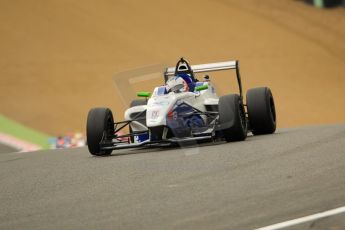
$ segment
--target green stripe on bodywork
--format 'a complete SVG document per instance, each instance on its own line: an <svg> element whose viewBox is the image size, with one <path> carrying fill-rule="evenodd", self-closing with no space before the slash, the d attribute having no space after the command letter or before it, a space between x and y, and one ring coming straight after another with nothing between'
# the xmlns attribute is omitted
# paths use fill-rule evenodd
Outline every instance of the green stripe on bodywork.
<svg viewBox="0 0 345 230"><path fill-rule="evenodd" d="M208 85L202 85L197 87L196 86L195 91L200 91L208 89Z"/></svg>
<svg viewBox="0 0 345 230"><path fill-rule="evenodd" d="M137 95L139 97L146 97L146 98L151 96L151 93L149 92L138 92Z"/></svg>
<svg viewBox="0 0 345 230"><path fill-rule="evenodd" d="M49 147L48 140L49 136L45 134L25 126L21 124L2 115L0 115L0 132L13 136L19 139L24 140L29 142L40 146L44 149L48 149Z"/></svg>

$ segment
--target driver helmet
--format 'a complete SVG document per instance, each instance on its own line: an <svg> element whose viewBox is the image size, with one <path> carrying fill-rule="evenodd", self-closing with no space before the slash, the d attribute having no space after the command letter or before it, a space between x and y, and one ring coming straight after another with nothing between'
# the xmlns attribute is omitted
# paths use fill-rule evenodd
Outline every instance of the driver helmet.
<svg viewBox="0 0 345 230"><path fill-rule="evenodd" d="M190 92L193 92L195 88L195 83L189 74L185 73L179 73L178 76L183 78L183 79L187 84L188 87L187 87Z"/></svg>
<svg viewBox="0 0 345 230"><path fill-rule="evenodd" d="M179 93L180 92L188 92L189 90L188 84L187 83L183 78L178 76L173 76L175 77L171 77L166 83L166 88L168 93L171 92Z"/></svg>

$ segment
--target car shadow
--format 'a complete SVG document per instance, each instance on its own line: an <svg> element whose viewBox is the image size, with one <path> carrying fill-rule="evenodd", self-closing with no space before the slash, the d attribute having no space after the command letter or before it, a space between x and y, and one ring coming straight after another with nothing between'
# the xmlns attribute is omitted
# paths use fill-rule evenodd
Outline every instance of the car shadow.
<svg viewBox="0 0 345 230"><path fill-rule="evenodd" d="M184 143L180 145L164 146L152 146L140 147L131 149L115 150L110 155L102 156L93 156L97 158L112 157L117 157L136 154L141 154L150 153L161 152L174 151L179 149L184 150L199 147L215 146L220 145L226 143L225 141L218 141L216 142L210 142L198 143L194 142L188 143Z"/></svg>
<svg viewBox="0 0 345 230"><path fill-rule="evenodd" d="M114 150L113 150L112 154L104 156L92 156L96 158L113 157L117 157L136 154L143 154L147 153L164 152L175 151L179 149L183 151L184 150L192 149L193 148L200 148L220 145L227 144L227 142L223 140L219 140L215 141L210 141L199 143L192 141L187 143L179 144L181 145L163 146L148 146L128 149ZM279 131L273 134L267 135L260 135L260 137L275 135L282 135L290 131L282 130L284 131L280 130ZM247 139L244 141L255 141L255 136L250 133L248 133ZM236 142L229 142L232 143L238 143Z"/></svg>

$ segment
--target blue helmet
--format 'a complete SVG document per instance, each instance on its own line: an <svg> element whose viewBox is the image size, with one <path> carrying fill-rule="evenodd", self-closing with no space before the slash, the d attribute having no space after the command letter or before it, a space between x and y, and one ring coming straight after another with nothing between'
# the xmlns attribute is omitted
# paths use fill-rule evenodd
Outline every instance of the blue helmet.
<svg viewBox="0 0 345 230"><path fill-rule="evenodd" d="M187 84L190 92L194 92L195 87L195 83L192 79L189 74L185 73L178 73L178 76L182 78L183 78L184 82L185 80Z"/></svg>

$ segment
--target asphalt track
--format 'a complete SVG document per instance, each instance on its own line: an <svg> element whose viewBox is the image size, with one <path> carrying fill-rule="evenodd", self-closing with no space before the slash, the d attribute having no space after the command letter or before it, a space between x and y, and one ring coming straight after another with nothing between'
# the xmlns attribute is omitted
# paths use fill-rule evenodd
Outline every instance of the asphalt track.
<svg viewBox="0 0 345 230"><path fill-rule="evenodd" d="M0 143L0 154L4 153L17 152L18 150L10 146Z"/></svg>
<svg viewBox="0 0 345 230"><path fill-rule="evenodd" d="M89 155L86 148L25 153L9 153L0 155L0 229L253 229L305 216L343 206L345 206L345 124L332 126L306 127L291 129L282 129L273 135L250 137L244 142L208 144L196 147L157 149L121 150L109 157L93 157ZM286 229L345 229L345 215L341 214Z"/></svg>

